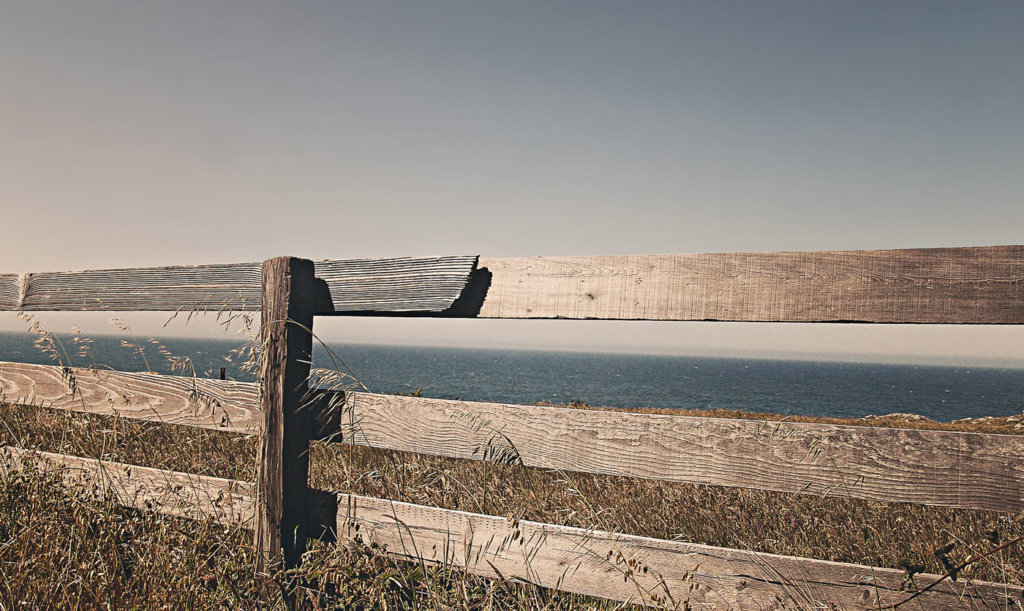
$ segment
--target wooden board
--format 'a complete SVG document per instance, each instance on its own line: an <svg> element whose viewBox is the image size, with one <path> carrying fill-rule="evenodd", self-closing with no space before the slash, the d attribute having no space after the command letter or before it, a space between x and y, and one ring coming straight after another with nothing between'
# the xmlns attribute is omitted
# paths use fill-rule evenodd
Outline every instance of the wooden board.
<svg viewBox="0 0 1024 611"><path fill-rule="evenodd" d="M15 309L27 311L46 310L94 310L129 311L144 310L167 311L184 310L188 311L253 310L260 308L260 263L244 263L240 264L209 265L56 272L24 274L20 278L22 285L20 299Z"/></svg>
<svg viewBox="0 0 1024 611"><path fill-rule="evenodd" d="M478 316L485 318L537 318L762 321L804 322L847 321L895 323L973 323L1024 324L1024 246L990 247L860 251L753 253L480 259L479 267L493 276Z"/></svg>
<svg viewBox="0 0 1024 611"><path fill-rule="evenodd" d="M0 276L0 309L31 311L45 310L166 311L184 311L259 310L261 295L261 263L232 264L39 273ZM322 308L322 313L346 313L368 311L392 313L440 312L449 308L461 294L476 263L476 256L454 256L387 259L326 260L316 262L316 272L331 295Z"/></svg>
<svg viewBox="0 0 1024 611"><path fill-rule="evenodd" d="M257 384L197 378L75 368L5 362L0 362L0 400L21 404L36 405L79 412L108 415L194 426L238 433L256 433L257 427L259 389Z"/></svg>
<svg viewBox="0 0 1024 611"><path fill-rule="evenodd" d="M324 280L329 288L336 314L369 313L427 312L440 313L451 307L461 294L477 261L476 256L452 256L435 258L370 259L354 260L325 260L315 262L315 271L317 278ZM318 314L332 313L318 310Z"/></svg>
<svg viewBox="0 0 1024 611"><path fill-rule="evenodd" d="M19 302L20 296L18 276L13 274L0 274L0 310L12 310L16 309Z"/></svg>
<svg viewBox="0 0 1024 611"><path fill-rule="evenodd" d="M9 472L31 468L46 472L57 472L68 488L98 492L105 497L111 497L122 505L142 510L199 520L211 517L220 523L251 529L254 507L251 485L247 482L218 478L50 453L33 451L4 446L0 450L0 471Z"/></svg>
<svg viewBox="0 0 1024 611"><path fill-rule="evenodd" d="M906 599L911 593L901 591L904 571L722 548L522 521L340 493L338 501L338 537L361 537L365 542L386 545L388 552L398 557L442 563L480 575L536 584L549 588L650 605L681 605L687 600L691 608L787 609L800 608L874 609ZM1004 608L1022 600L1024 588L991 583L948 580L915 600L908 608L945 609ZM937 576L920 574L914 578L918 588L930 584Z"/></svg>
<svg viewBox="0 0 1024 611"><path fill-rule="evenodd" d="M334 260L316 262L316 271L329 293L317 314L439 315L493 318L556 318L591 319L1004 324L1024 324L1024 246L890 250L480 259L472 257ZM0 275L0 310L258 310L260 263L242 264Z"/></svg>
<svg viewBox="0 0 1024 611"><path fill-rule="evenodd" d="M1014 512L1024 508L1024 436L984 434L697 417L482 403L350 392L342 418L342 439L355 444L458 458L521 461L524 465L553 469L808 494Z"/></svg>

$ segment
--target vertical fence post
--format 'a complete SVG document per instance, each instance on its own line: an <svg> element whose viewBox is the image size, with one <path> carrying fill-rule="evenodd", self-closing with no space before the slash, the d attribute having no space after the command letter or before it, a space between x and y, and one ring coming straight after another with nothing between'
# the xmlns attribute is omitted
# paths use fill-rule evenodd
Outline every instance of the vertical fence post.
<svg viewBox="0 0 1024 611"><path fill-rule="evenodd" d="M281 566L292 568L298 564L305 549L308 526L305 519L307 507L308 452L310 435L310 414L301 405L308 386L310 367L315 290L313 262L291 257L277 257L264 262L262 268L261 339L263 349L260 371L262 417L257 452L257 471L256 475L257 511L255 526L256 569L258 573Z"/></svg>

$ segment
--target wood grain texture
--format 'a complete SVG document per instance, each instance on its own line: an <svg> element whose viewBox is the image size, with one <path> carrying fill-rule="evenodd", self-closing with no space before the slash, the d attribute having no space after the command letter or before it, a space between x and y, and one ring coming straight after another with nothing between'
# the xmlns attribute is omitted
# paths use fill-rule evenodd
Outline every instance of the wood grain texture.
<svg viewBox="0 0 1024 611"><path fill-rule="evenodd" d="M122 505L142 510L199 520L211 517L220 523L251 529L254 507L251 485L247 482L191 474L45 452L31 451L5 446L0 449L0 470L7 472L34 469L44 472L57 472L68 488L99 492L104 498L112 498Z"/></svg>
<svg viewBox="0 0 1024 611"><path fill-rule="evenodd" d="M243 263L237 264L209 265L57 272L27 274L18 309L27 311L46 310L98 310L125 311L146 310L165 311L184 310L188 311L255 310L260 307L260 263Z"/></svg>
<svg viewBox="0 0 1024 611"><path fill-rule="evenodd" d="M389 553L399 557L443 563L480 575L537 584L548 588L655 606L689 604L691 608L785 609L800 608L874 609L906 599L911 594L902 590L904 571L730 549L530 522L340 493L338 501L338 538L362 538L365 542L386 545ZM961 582L946 582L917 599L911 608L944 609L1017 608L1012 604L1024 600L1024 587L983 582ZM918 575L914 581L920 587L929 584L938 576Z"/></svg>
<svg viewBox="0 0 1024 611"><path fill-rule="evenodd" d="M340 314L360 312L389 313L416 312L441 312L451 307L461 294L477 261L477 256L451 256L432 258L363 259L353 260L325 260L315 262L316 276L327 283L334 303L334 313ZM317 312L326 315L332 312Z"/></svg>
<svg viewBox="0 0 1024 611"><path fill-rule="evenodd" d="M18 276L13 274L0 274L0 310L16 310L20 299L20 294Z"/></svg>
<svg viewBox="0 0 1024 611"><path fill-rule="evenodd" d="M229 264L0 275L0 310L41 311L45 310L166 311L251 311L260 309L261 289L261 263ZM369 311L384 313L439 312L448 309L461 293L478 259L474 256L383 259L326 260L316 262L316 271L331 293L332 306L322 313L347 313Z"/></svg>
<svg viewBox="0 0 1024 611"><path fill-rule="evenodd" d="M256 468L257 509L254 535L258 573L283 561L285 568L297 567L305 550L308 527L306 516L307 508L308 452L312 426L310 411L302 408L307 397L312 349L312 333L315 297L314 266L312 261L287 257L278 257L264 262L262 272L261 338L263 347L260 359L260 406L261 414Z"/></svg>
<svg viewBox="0 0 1024 611"><path fill-rule="evenodd" d="M258 389L257 384L197 378L75 368L5 362L0 362L0 400L21 404L104 415L113 415L172 424L187 425L238 433L255 433L258 428Z"/></svg>
<svg viewBox="0 0 1024 611"><path fill-rule="evenodd" d="M1024 246L988 247L895 250L570 257L481 259L479 265L494 275L479 314L482 318L541 318L817 322L850 321L889 323L971 323L1024 324Z"/></svg>
<svg viewBox="0 0 1024 611"><path fill-rule="evenodd" d="M1024 509L1024 436L985 434L697 417L482 403L350 392L342 418L343 438L348 443L457 458L510 461L543 468L787 492L1013 512Z"/></svg>

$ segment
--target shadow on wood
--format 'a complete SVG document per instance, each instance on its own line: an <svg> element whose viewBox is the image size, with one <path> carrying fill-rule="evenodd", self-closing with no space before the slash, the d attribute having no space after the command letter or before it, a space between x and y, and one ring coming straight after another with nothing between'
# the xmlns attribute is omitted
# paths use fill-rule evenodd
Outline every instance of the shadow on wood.
<svg viewBox="0 0 1024 611"><path fill-rule="evenodd" d="M493 275L488 268L477 268L471 272L465 288L449 309L442 313L441 316L462 317L478 317L492 282Z"/></svg>

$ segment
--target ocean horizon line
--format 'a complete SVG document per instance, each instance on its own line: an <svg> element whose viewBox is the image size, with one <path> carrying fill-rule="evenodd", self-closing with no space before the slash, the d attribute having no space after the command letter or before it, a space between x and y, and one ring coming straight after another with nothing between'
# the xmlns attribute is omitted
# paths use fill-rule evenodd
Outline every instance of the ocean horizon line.
<svg viewBox="0 0 1024 611"><path fill-rule="evenodd" d="M528 352L550 354L645 356L793 362L847 363L854 364L956 368L1024 369L1024 358L1017 359L966 357L960 360L953 356L924 355L911 353L898 353L894 354L808 351L727 350L717 351L704 349L686 350L646 349L642 346L605 348L575 345L555 348L550 346L534 347L522 344L479 345L462 343L408 343L325 340L314 339L314 345L393 348L398 349L426 349ZM138 339L146 341L151 340L177 342L219 342L236 345L248 343L249 339L198 335L172 335L136 334ZM124 332L81 333L81 337L132 340ZM30 335L30 331L16 331L0 330L0 335L19 336ZM75 337L71 332L50 332L61 339Z"/></svg>

